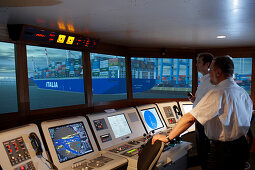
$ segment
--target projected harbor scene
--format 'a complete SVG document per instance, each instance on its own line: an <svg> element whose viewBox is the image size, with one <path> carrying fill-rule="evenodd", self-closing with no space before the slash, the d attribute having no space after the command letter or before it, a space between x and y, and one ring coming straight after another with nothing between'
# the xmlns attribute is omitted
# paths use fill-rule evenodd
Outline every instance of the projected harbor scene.
<svg viewBox="0 0 255 170"><path fill-rule="evenodd" d="M33 110L86 104L86 100L84 88L87 82L83 75L85 73L84 64L81 51L70 51L62 49L26 45L27 57L27 67L28 73L30 109ZM174 58L150 58L136 56L138 57L131 57L131 68L132 80L133 98L187 98L187 92L192 92L192 59ZM91 72L92 86L93 97L94 103L118 100L127 100L127 95L125 57L112 55L94 53L90 53ZM0 93L2 97L0 101L0 113L18 112L17 95L14 44L8 43L0 42ZM249 58L233 58L235 65L234 76L234 80L251 95L251 85L252 57Z"/></svg>
<svg viewBox="0 0 255 170"><path fill-rule="evenodd" d="M49 128L49 131L56 151L60 162L62 162L81 156L94 151L93 150L91 146L91 145L86 132L82 123L80 121L79 123L71 124L58 127Z"/></svg>
<svg viewBox="0 0 255 170"><path fill-rule="evenodd" d="M28 51L29 73L30 81L34 83L38 87L42 89L75 92L84 92L84 83L83 76L84 72L82 56L81 52L67 50L63 50L48 48L28 46ZM132 81L132 87L133 93L144 92L154 89L157 87L180 87L191 88L191 59L185 59L181 60L171 59L166 60L151 58L137 58L131 57ZM117 56L93 53L91 53L90 56L91 62L92 86L93 94L122 94L127 92L126 81L125 56Z"/></svg>
<svg viewBox="0 0 255 170"><path fill-rule="evenodd" d="M86 103L85 99L86 91L84 90L87 80L83 74L87 74L84 67L85 63L81 51L76 51L27 45L27 59L29 83L29 90L30 106L32 110L73 105L78 105ZM133 98L187 98L187 92L192 91L192 59L166 58L153 58L131 57L132 90L133 94ZM90 66L91 74L86 76L92 77L92 84L91 89L93 96L93 103L117 100L123 100L127 99L126 61L124 56L119 56L95 53L90 53ZM239 67L243 71L238 74L250 75L251 67ZM249 76L237 76L238 80L249 80ZM244 60L245 65L251 65L251 57L248 61ZM244 81L240 81L244 86Z"/></svg>

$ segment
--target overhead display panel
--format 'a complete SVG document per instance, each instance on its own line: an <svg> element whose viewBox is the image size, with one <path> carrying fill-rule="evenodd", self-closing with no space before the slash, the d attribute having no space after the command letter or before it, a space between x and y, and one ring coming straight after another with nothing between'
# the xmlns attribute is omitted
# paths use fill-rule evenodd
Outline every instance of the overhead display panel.
<svg viewBox="0 0 255 170"><path fill-rule="evenodd" d="M36 42L42 44L40 43L51 45L56 45L66 47L83 48L92 50L96 47L98 40L91 38L86 37L72 33L63 32L59 31L55 31L48 29L27 25L8 25L8 29L10 38L15 41L18 40L31 41Z"/></svg>

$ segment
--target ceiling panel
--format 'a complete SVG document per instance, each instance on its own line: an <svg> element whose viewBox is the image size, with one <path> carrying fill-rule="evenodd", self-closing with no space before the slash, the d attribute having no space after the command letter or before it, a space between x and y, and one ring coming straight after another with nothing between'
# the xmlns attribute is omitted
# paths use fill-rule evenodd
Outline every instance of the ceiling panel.
<svg viewBox="0 0 255 170"><path fill-rule="evenodd" d="M0 3L0 22L1 26L0 33L3 35L4 25L9 24L26 24L73 32L97 38L102 42L133 47L174 47L197 48L220 47L247 46L255 46L255 0L198 0L194 1L188 0L122 0L108 0L106 1L96 0L2 0ZM226 35L226 39L216 39L217 35Z"/></svg>

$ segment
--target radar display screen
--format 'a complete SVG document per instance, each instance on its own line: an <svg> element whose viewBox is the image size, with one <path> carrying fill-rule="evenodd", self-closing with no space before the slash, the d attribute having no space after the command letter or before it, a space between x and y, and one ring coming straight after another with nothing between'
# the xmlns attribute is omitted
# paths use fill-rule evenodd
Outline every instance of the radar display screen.
<svg viewBox="0 0 255 170"><path fill-rule="evenodd" d="M145 124L148 132L151 132L149 131L154 130L159 129L164 127L162 122L160 118L156 109L154 108L147 108L149 109L145 109L141 110L142 115L145 121Z"/></svg>
<svg viewBox="0 0 255 170"><path fill-rule="evenodd" d="M193 106L193 104L184 104L182 105L184 110L184 114L188 113L192 110Z"/></svg>
<svg viewBox="0 0 255 170"><path fill-rule="evenodd" d="M117 114L119 115L109 116L108 118L109 122L114 134L115 138L118 138L126 135L131 133L131 131L127 121L124 115L125 114Z"/></svg>
<svg viewBox="0 0 255 170"><path fill-rule="evenodd" d="M83 124L82 122L78 122L76 123L63 125L61 126L53 127L49 128L50 135L51 137L60 163L64 162L89 153L93 152L93 149Z"/></svg>

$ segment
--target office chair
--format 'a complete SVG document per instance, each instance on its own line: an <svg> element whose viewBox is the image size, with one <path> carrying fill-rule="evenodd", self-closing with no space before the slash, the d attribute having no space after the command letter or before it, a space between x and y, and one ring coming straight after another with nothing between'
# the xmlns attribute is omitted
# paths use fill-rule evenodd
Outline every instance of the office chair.
<svg viewBox="0 0 255 170"><path fill-rule="evenodd" d="M153 168L156 164L164 148L164 143L160 141L157 140L154 144L153 146L152 143L152 137L144 146L142 150L140 151L137 165L137 169L140 170L152 170Z"/></svg>

